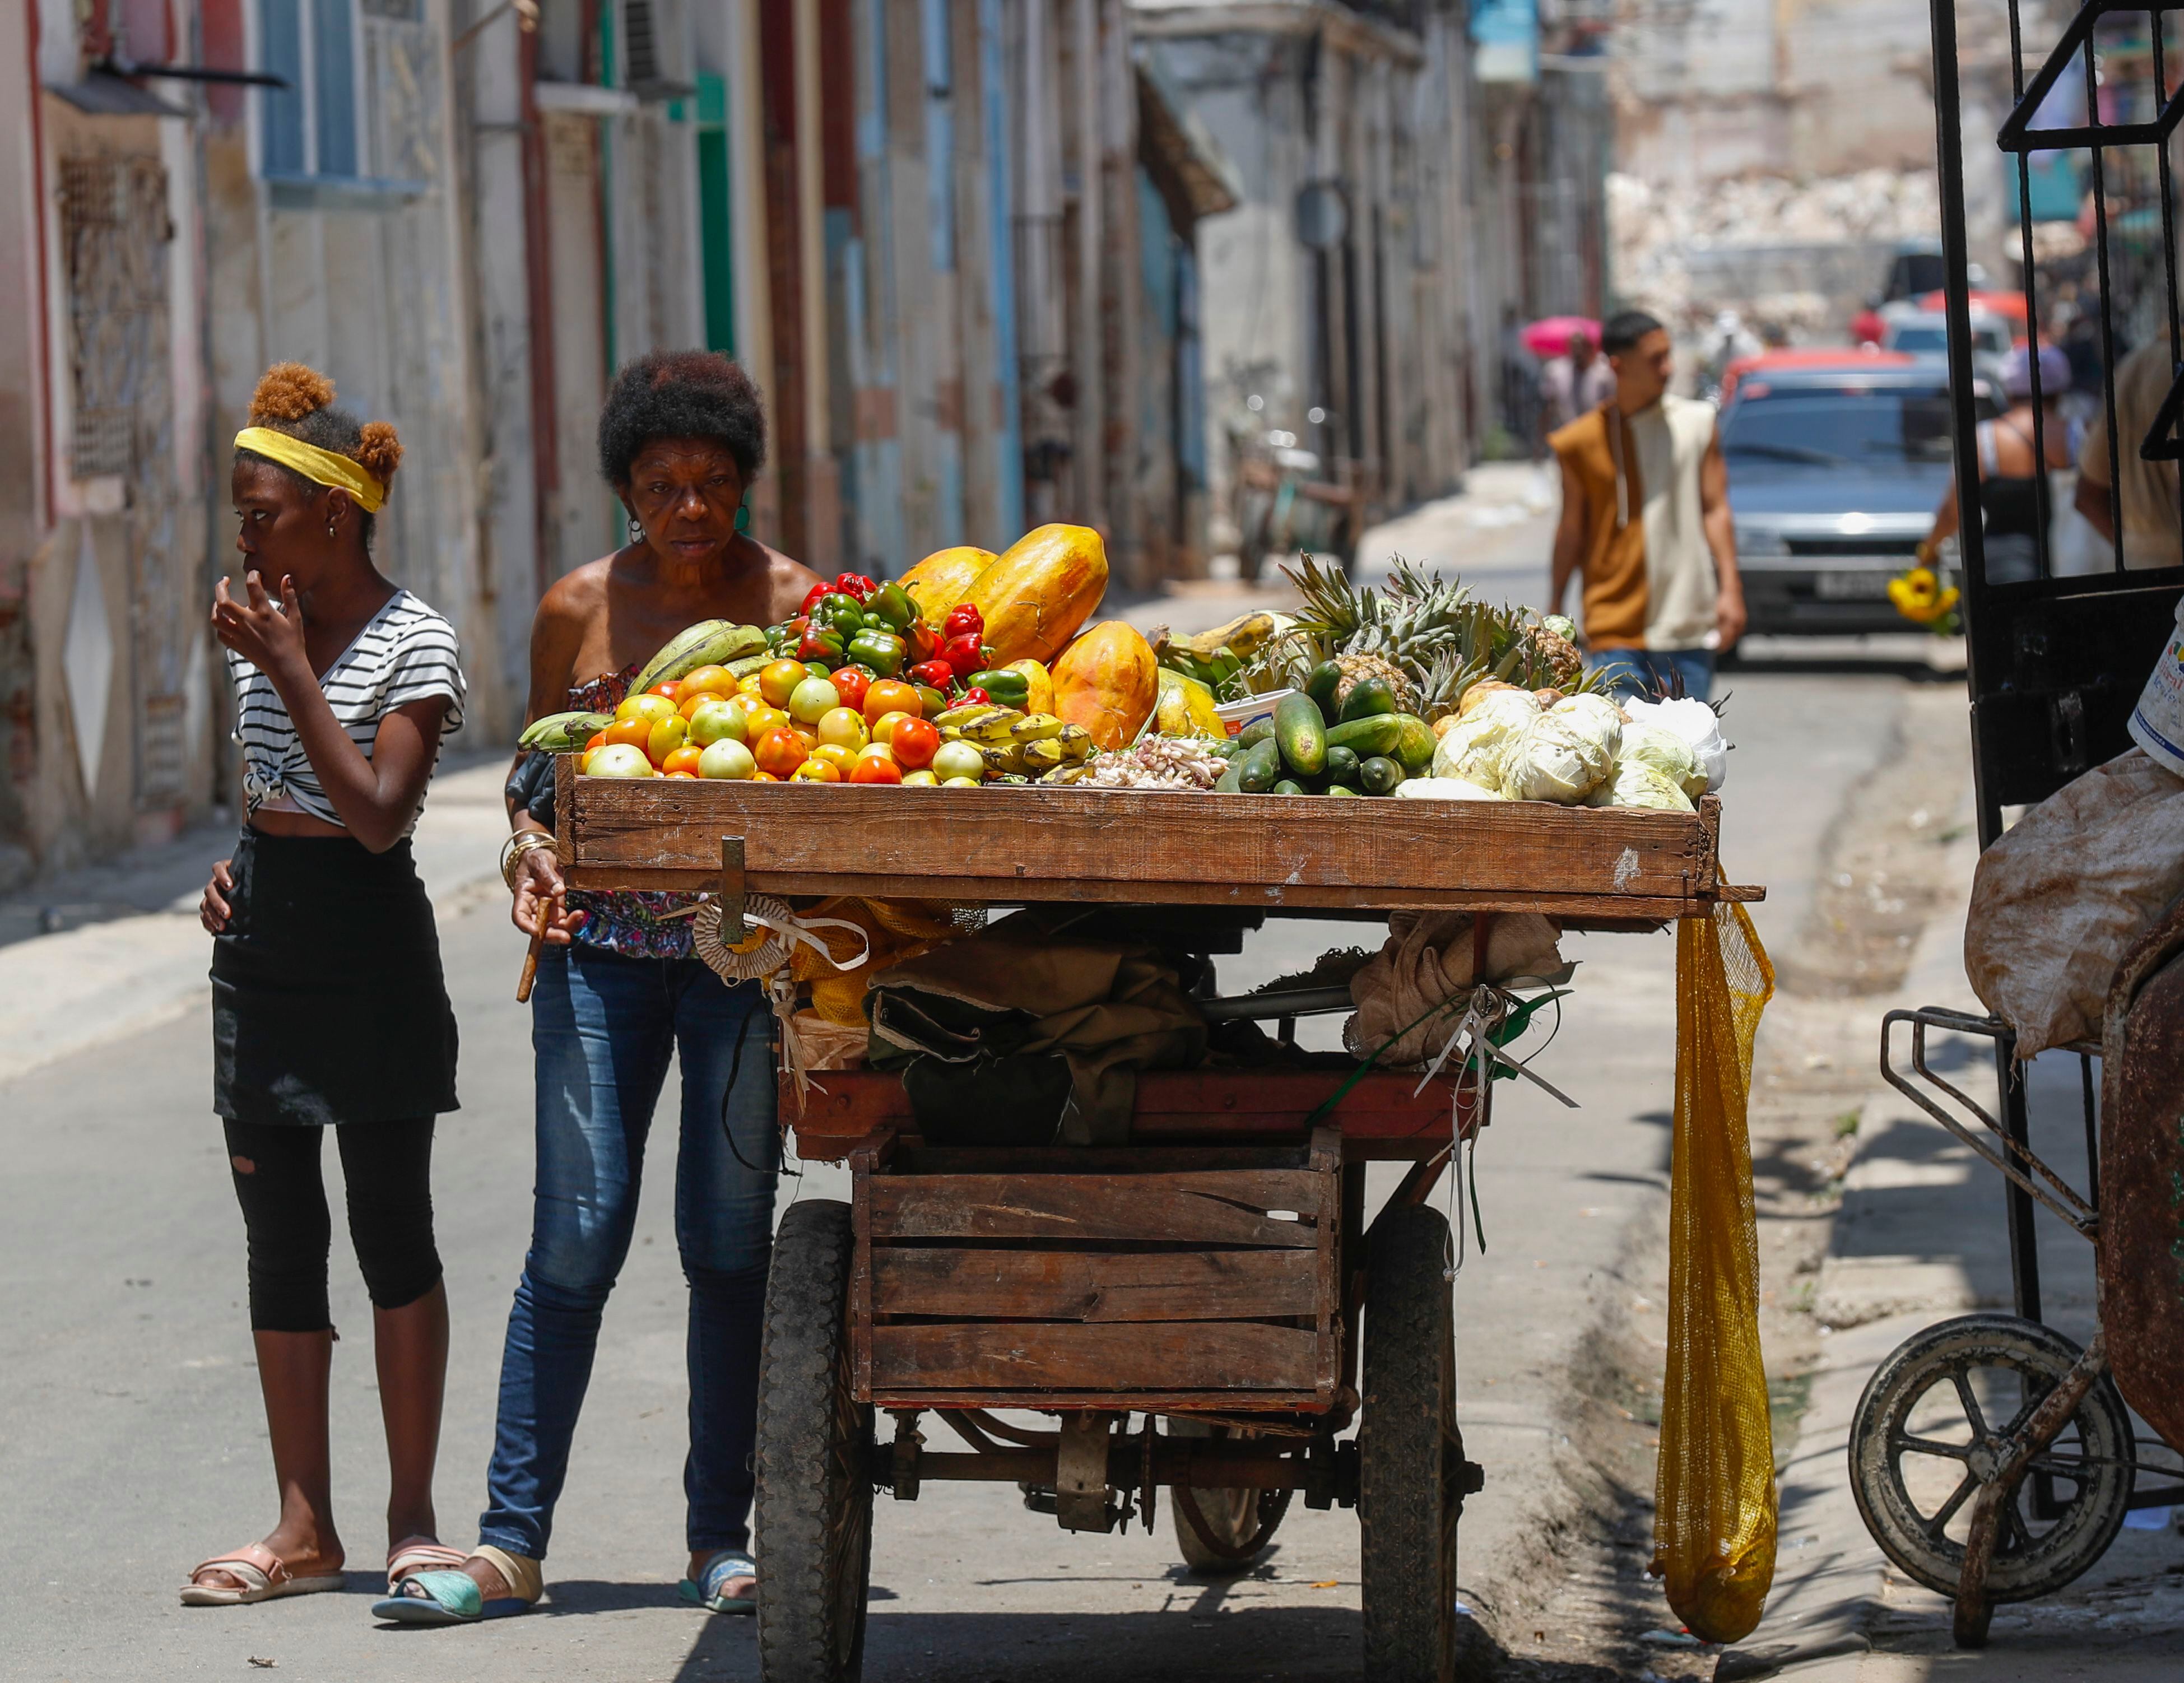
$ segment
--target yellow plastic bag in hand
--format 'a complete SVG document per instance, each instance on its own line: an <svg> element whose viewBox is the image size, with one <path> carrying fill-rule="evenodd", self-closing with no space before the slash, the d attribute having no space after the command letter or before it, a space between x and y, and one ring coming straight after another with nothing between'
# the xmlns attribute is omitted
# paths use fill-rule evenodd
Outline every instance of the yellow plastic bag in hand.
<svg viewBox="0 0 2184 1683"><path fill-rule="evenodd" d="M1736 1641L1757 1627L1774 1569L1777 1514L1768 1394L1758 1329L1758 1255L1747 1111L1757 1026L1774 985L1774 972L1742 907L1726 904L1708 917L1679 922L1677 1077L1670 1220L1669 1336L1657 1477L1657 1549L1652 1571L1663 1577L1669 1605L1694 1634L1711 1642Z"/></svg>

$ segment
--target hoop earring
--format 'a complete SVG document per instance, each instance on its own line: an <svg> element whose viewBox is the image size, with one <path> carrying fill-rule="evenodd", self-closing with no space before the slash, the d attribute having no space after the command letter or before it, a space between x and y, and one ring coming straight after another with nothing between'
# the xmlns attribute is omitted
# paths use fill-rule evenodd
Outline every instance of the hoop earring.
<svg viewBox="0 0 2184 1683"><path fill-rule="evenodd" d="M632 516L627 521L627 534L629 542L633 544L643 542L645 536L644 530L640 521Z"/></svg>
<svg viewBox="0 0 2184 1683"><path fill-rule="evenodd" d="M738 505L734 524L734 531L739 534L748 533L750 522L750 511L747 502Z"/></svg>

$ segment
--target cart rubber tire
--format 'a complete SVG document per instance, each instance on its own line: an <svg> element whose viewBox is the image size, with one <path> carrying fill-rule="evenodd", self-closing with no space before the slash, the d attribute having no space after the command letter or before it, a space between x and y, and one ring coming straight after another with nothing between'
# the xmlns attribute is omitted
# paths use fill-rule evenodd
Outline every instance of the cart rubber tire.
<svg viewBox="0 0 2184 1683"><path fill-rule="evenodd" d="M1430 1207L1405 1205L1384 1209L1370 1232L1362 1342L1362 1409L1359 1430L1361 1553L1364 1675L1377 1683L1450 1683L1455 1666L1457 1528L1462 1504L1465 1462L1456 1416L1453 1303L1446 1273L1451 1254L1448 1222Z"/></svg>
<svg viewBox="0 0 2184 1683"><path fill-rule="evenodd" d="M1947 1507L1949 1519L1967 1519L1981 1477L1969 1463L1957 1491L1930 1517L1908 1489L1903 1470L1905 1426L1917 1403L1938 1385L1955 1390L1961 1414L1966 1376L1975 1368L2009 1369L2025 1376L2031 1388L2026 1412L2064 1375L2081 1352L2068 1338L2044 1326L2007 1314L1978 1313L1945 1321L1917 1333L1887 1357L1869 1379L1853 1417L1849 1444L1851 1482L1861 1517L1880 1548L1908 1575L1945 1597L1955 1597L1964 1563L1964 1546L1930 1523ZM2130 1417L2112 1381L2103 1375L2089 1392L2058 1440L2033 1466L2090 1461L2083 1476L2058 1474L2061 1514L2037 1537L2024 1520L2035 1480L2028 1474L2013 1508L2005 1514L1986 1585L1992 1602L2026 1602L2052 1594L2074 1580L2101 1558L2123 1524L2133 1484L2134 1439ZM1990 1433L2003 1434L2015 1420L1981 1420Z"/></svg>
<svg viewBox="0 0 2184 1683"><path fill-rule="evenodd" d="M1190 1573L1206 1576L1237 1576L1249 1570L1261 1560L1292 1498L1292 1491L1228 1487L1192 1491L1201 1517L1217 1542L1239 1552L1258 1539L1248 1552L1223 1553L1207 1547L1184 1513L1175 1491L1170 1491L1172 1519L1178 1546ZM1177 1437L1220 1438L1234 1435L1228 1428L1185 1417L1172 1417L1167 1422L1167 1435Z"/></svg>
<svg viewBox="0 0 2184 1683"><path fill-rule="evenodd" d="M802 1201L786 1212L776 1236L765 1307L757 1402L755 1529L760 1552L757 1641L764 1683L855 1683L860 1675L866 1629L873 1498L869 1468L872 1410L854 1402L847 1314L854 1242L850 1207L837 1201Z"/></svg>

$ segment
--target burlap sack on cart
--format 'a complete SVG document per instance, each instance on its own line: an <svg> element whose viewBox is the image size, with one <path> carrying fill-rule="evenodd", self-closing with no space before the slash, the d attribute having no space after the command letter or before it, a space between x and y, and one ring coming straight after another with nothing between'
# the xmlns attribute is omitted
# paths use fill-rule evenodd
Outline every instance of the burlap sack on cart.
<svg viewBox="0 0 2184 1683"><path fill-rule="evenodd" d="M1730 905L1678 924L1678 1026L1670 1219L1669 1335L1657 1476L1656 1554L1651 1570L1663 1577L1669 1604L1692 1632L1708 1642L1736 1641L1756 1628L1774 1574L1777 1514L1768 1394L1758 1330L1758 1246L1747 1122L1755 1032L1774 984L1772 968L1741 906Z"/></svg>
<svg viewBox="0 0 2184 1683"><path fill-rule="evenodd" d="M2100 1038L2107 992L2123 954L2184 888L2184 780L2136 748L2086 772L2031 810L1981 855L1976 868L1966 926L1965 972L1980 1000L2014 1031L2019 1059L2075 1040Z"/></svg>

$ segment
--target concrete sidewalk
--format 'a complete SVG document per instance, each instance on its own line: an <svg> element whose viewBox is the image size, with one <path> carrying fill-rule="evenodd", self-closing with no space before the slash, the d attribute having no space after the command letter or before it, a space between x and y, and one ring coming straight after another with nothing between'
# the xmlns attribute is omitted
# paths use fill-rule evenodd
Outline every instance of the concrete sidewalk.
<svg viewBox="0 0 2184 1683"><path fill-rule="evenodd" d="M1937 1322L1978 1309L2012 1308L2003 1179L1902 1095L1878 1082L1862 1113L1858 1145L1819 1284L1816 1312L1828 1336L1794 1454L1782 1475L1779 1563L1764 1621L1751 1640L1722 1656L1715 1675L1724 1680L1777 1675L1802 1683L1905 1683L1961 1678L1986 1683L2036 1683L2078 1677L2120 1683L2184 1675L2184 1539L2173 1529L2126 1529L2093 1569L2053 1597L1998 1609L1987 1650L1958 1652L1950 1641L1951 1603L1897 1572L1867 1533L1852 1494L1847 1459L1852 1418L1870 1374L1908 1336ZM1903 989L1872 1009L1875 1046L1886 1009L1935 1004L1983 1012L1962 971L1965 893L1956 894L1952 914L1930 922ZM2072 1185L2086 1185L2077 1060L2053 1053L2032 1066L2033 1146ZM2081 1343L2094 1325L2092 1247L2043 1211L2038 1219L2044 1318ZM1929 1062L1990 1107L1995 1103L1989 1042L1972 1036L1930 1038ZM1968 889L1976 844L1966 837L1949 873ZM1899 1030L1897 1062L1908 1062L1908 1039Z"/></svg>
<svg viewBox="0 0 2184 1683"><path fill-rule="evenodd" d="M200 824L163 846L57 877L0 902L0 1083L95 1045L121 1044L197 1004L209 995L209 941L196 911L213 862L226 855L235 832L231 822ZM449 755L432 783L414 842L418 867L443 921L488 890L499 893L498 850L508 828L503 795L510 750L494 747Z"/></svg>

